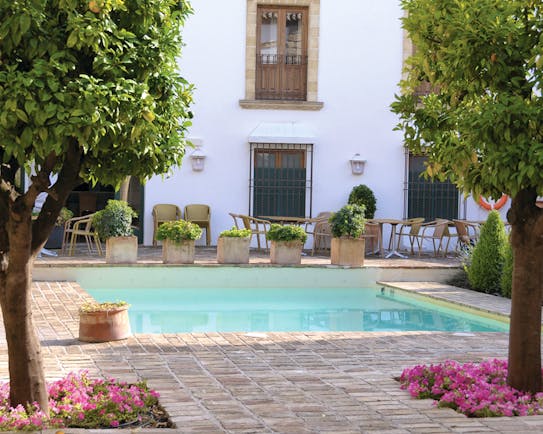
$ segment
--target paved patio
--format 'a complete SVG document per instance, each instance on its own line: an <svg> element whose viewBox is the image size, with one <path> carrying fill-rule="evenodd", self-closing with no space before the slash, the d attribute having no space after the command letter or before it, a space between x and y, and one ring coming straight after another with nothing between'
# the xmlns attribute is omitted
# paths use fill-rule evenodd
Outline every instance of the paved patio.
<svg viewBox="0 0 543 434"><path fill-rule="evenodd" d="M113 376L128 381L144 378L161 394L161 401L176 424L175 432L228 433L444 433L526 433L543 432L543 416L507 418L469 419L449 409L436 409L429 400L413 400L394 380L406 366L454 359L464 362L507 356L507 335L502 333L445 333L411 332L370 333L360 332L322 333L223 333L136 335L125 341L100 344L88 344L77 341L78 327L77 307L88 295L77 284L68 282L34 282L35 321L42 341L47 377L56 378L74 370L88 369L93 376ZM499 313L507 312L509 301L441 284L393 282L392 285L461 303L466 303ZM423 259L367 259L367 266L399 267L457 265L455 260ZM104 260L77 256L73 258L40 258L36 267L48 267L61 261L67 266L92 263L99 268ZM7 356L5 337L0 338L0 376L7 379ZM141 253L141 262L151 264L159 261L159 248ZM213 249L199 249L197 264L213 263ZM327 257L303 257L305 265L329 265ZM266 255L252 255L251 264L266 264Z"/></svg>

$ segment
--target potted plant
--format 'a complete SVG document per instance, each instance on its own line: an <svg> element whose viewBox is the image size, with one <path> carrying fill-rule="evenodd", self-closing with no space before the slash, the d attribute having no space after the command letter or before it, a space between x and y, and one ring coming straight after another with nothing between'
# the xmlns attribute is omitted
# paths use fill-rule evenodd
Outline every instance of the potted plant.
<svg viewBox="0 0 543 434"><path fill-rule="evenodd" d="M133 236L132 222L132 218L137 215L127 202L118 200L108 200L106 207L93 215L92 223L100 238L106 241L106 263L137 263L137 237Z"/></svg>
<svg viewBox="0 0 543 434"><path fill-rule="evenodd" d="M366 240L365 245L366 254L379 252L379 242L381 239L381 226L377 223L368 221L374 218L376 210L376 199L374 193L367 185L362 184L355 187L351 191L348 200L348 204L355 204L365 207L364 216L367 221L365 227L364 236Z"/></svg>
<svg viewBox="0 0 543 434"><path fill-rule="evenodd" d="M62 247L62 243L64 234L64 227L65 223L73 217L73 212L67 208L63 207L60 212L58 216L52 231L44 247L48 249L59 249Z"/></svg>
<svg viewBox="0 0 543 434"><path fill-rule="evenodd" d="M85 342L104 342L125 339L131 335L131 331L128 313L129 306L125 301L99 303L94 301L84 303L79 309L79 315L80 319L79 326L79 340Z"/></svg>
<svg viewBox="0 0 543 434"><path fill-rule="evenodd" d="M167 264L189 264L194 263L195 253L195 240L200 238L202 234L202 229L196 224L183 220L167 221L163 223L158 227L156 236L157 240L163 241L162 247L163 257L163 262Z"/></svg>
<svg viewBox="0 0 543 434"><path fill-rule="evenodd" d="M249 246L252 233L250 229L236 229L234 226L232 229L221 232L218 239L217 246L217 262L230 264L249 263Z"/></svg>
<svg viewBox="0 0 543 434"><path fill-rule="evenodd" d="M364 261L365 240L362 236L364 232L365 226L364 207L354 204L352 205L346 205L337 212L332 214L329 220L331 228L332 237L331 244L331 262L333 265L354 266L361 267Z"/></svg>
<svg viewBox="0 0 543 434"><path fill-rule="evenodd" d="M292 265L301 264L301 254L303 246L307 238L307 235L303 228L295 225L286 225L272 224L267 232L266 237L271 242L270 255L271 264Z"/></svg>

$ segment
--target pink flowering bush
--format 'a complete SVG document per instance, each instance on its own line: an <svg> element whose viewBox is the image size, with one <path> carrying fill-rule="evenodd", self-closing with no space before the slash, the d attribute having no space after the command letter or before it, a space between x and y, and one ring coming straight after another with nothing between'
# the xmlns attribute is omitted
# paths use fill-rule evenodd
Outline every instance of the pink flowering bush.
<svg viewBox="0 0 543 434"><path fill-rule="evenodd" d="M152 408L158 405L158 393L149 389L144 382L136 384L128 384L111 379L107 380L90 379L85 371L78 374L71 373L65 378L48 384L49 402L50 411L49 418L40 410L38 405L34 404L26 408L20 406L13 408L9 406L9 383L0 384L0 430L39 430L47 428L108 428L136 424L140 425L149 418Z"/></svg>
<svg viewBox="0 0 543 434"><path fill-rule="evenodd" d="M448 407L471 417L519 416L543 414L543 393L532 394L519 391L510 387L506 384L507 374L507 362L495 359L478 364L472 363L461 364L454 361L447 361L441 364L428 366L420 365L404 370L400 378L401 388L407 389L412 396L422 399L427 398L435 399L438 407Z"/></svg>

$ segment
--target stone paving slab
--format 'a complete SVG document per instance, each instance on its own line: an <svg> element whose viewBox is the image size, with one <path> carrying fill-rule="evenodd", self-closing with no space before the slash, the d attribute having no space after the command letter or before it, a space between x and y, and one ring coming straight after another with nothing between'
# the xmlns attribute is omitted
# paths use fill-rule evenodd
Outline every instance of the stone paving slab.
<svg viewBox="0 0 543 434"><path fill-rule="evenodd" d="M142 430L142 432L223 433L409 433L504 433L543 432L543 416L508 418L470 419L449 409L436 409L430 400L416 400L400 389L394 378L406 367L422 363L436 363L449 359L467 362L507 356L508 335L504 333L476 333L394 332L236 333L138 334L124 341L96 344L78 342L78 306L90 296L76 284L67 282L35 282L33 286L34 318L43 347L46 374L49 379L59 378L69 372L87 369L92 376L112 376L128 382L143 378L161 394L161 401L178 427L174 430ZM7 356L4 333L0 333L0 378L7 379ZM82 430L66 430L67 433L90 432ZM91 432L109 433L114 430L95 430Z"/></svg>
<svg viewBox="0 0 543 434"><path fill-rule="evenodd" d="M436 282L414 282L380 281L376 283L402 290L414 294L429 297L435 300L441 300L464 307L473 307L481 311L499 315L509 317L511 308L511 300L500 296L498 296L474 291Z"/></svg>

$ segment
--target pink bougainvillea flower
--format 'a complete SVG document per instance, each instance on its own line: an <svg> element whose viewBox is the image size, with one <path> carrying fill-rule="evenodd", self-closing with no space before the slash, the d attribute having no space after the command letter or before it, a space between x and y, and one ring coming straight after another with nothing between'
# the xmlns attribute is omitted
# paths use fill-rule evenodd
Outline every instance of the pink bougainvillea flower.
<svg viewBox="0 0 543 434"><path fill-rule="evenodd" d="M507 374L507 361L494 359L477 364L473 363L461 364L452 360L448 360L440 364L427 366L419 365L404 370L400 377L401 389L407 389L411 396L422 399L433 398L438 406L452 408L459 412L471 417L519 416L543 414L543 393L531 394L513 389L506 384Z"/></svg>
<svg viewBox="0 0 543 434"><path fill-rule="evenodd" d="M142 414L149 412L150 408L158 403L158 393L149 389L144 382L131 385L111 379L106 380L90 379L86 370L79 373L70 373L64 378L48 384L49 402L50 411L49 418L41 411L37 402L27 408L20 406L13 408L9 406L9 384L0 382L0 430L30 430L39 431L50 427L55 428L71 427L86 428L101 428L118 427L126 423L134 423L142 420Z"/></svg>

